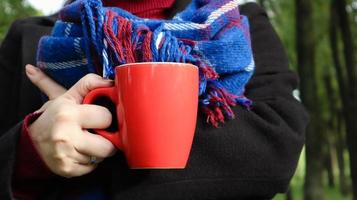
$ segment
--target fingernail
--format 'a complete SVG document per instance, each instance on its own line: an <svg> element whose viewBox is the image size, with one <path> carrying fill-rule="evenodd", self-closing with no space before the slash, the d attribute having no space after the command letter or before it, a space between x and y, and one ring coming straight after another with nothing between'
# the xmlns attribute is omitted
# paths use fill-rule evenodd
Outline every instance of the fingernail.
<svg viewBox="0 0 357 200"><path fill-rule="evenodd" d="M26 72L28 75L32 75L36 74L38 69L37 68L33 66L28 64L27 66L26 64Z"/></svg>

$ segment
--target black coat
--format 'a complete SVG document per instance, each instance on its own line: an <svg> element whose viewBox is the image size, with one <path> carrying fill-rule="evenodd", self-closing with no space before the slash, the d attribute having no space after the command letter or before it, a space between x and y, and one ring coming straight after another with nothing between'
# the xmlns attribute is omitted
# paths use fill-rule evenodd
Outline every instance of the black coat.
<svg viewBox="0 0 357 200"><path fill-rule="evenodd" d="M98 171L104 168L106 173L94 179L96 172L82 177L68 179L57 177L48 185L37 185L41 187L48 187L44 195L44 199L55 199L68 188L74 188L81 189L90 187L92 183L105 184L108 189L108 198L125 200L142 199L256 199L269 199L279 192L285 192L295 171L304 141L304 132L309 118L303 107L292 95L293 90L297 88L298 80L297 76L288 69L288 61L281 42L272 27L264 10L254 3L249 3L240 7L242 13L250 18L252 44L256 66L256 70L246 89L246 96L254 101L251 112L240 106L234 107L236 119L228 121L220 128L216 129L206 123L203 115L199 114L194 141L187 168L183 170L129 170L121 153L105 161L99 166ZM24 66L28 63L35 64L36 51L39 38L45 34L49 34L55 21L55 17L38 17L16 21L12 26L0 49L0 176L0 199L11 199L11 180L16 152L16 147L20 136L22 120L26 115L39 108L42 103L39 90L25 77Z"/></svg>

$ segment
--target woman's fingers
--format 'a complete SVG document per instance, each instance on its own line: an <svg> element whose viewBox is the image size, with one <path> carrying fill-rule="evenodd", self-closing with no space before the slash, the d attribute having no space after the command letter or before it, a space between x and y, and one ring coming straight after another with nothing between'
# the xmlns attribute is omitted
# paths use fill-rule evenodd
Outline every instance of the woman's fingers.
<svg viewBox="0 0 357 200"><path fill-rule="evenodd" d="M113 81L108 79L109 80L104 79L98 75L94 74L88 74L82 78L73 86L65 93L65 97L70 98L68 99L73 99L77 102L75 103L81 104L83 100L83 99L91 90L102 87L108 87L112 86L114 82Z"/></svg>
<svg viewBox="0 0 357 200"><path fill-rule="evenodd" d="M99 87L111 87L114 81L105 80L99 76L94 74L86 75L67 91L47 76L40 70L31 65L26 65L26 73L30 80L46 94L51 100L45 104L36 112L43 112L39 118L30 125L30 135L38 151L51 171L61 176L68 177L80 176L88 173L95 169L97 163L109 156L113 155L116 151L114 146L111 142L99 135L92 134L85 130L87 128L100 129L108 127L111 122L111 113L105 108L94 105L81 105L83 99L88 92Z"/></svg>
<svg viewBox="0 0 357 200"><path fill-rule="evenodd" d="M93 162L93 156L80 153L75 147L74 151L71 156L73 160L74 163L84 165L90 165L97 164L103 161L103 159L99 157L94 156L95 160L95 163L91 163Z"/></svg>
<svg viewBox="0 0 357 200"><path fill-rule="evenodd" d="M53 172L59 175L64 177L69 178L75 177L82 176L91 172L98 166L96 165L83 164L75 163L71 163L73 164L65 165L62 167L56 168Z"/></svg>
<svg viewBox="0 0 357 200"><path fill-rule="evenodd" d="M63 87L57 83L45 74L38 68L32 65L27 64L29 65L26 65L26 74L32 83L35 85L43 92L47 95L49 99L53 99L65 93L67 90Z"/></svg>
<svg viewBox="0 0 357 200"><path fill-rule="evenodd" d="M76 103L81 104L84 97L92 90L96 88L105 87L109 87L113 85L113 81L108 79L108 80L104 79L96 74L88 74L82 78L74 85L67 91L65 88L57 83L40 70L40 69L28 64L26 67L26 73L31 82L39 88L43 92L48 96L50 100L54 99L62 95L63 95L67 98L75 100Z"/></svg>
<svg viewBox="0 0 357 200"><path fill-rule="evenodd" d="M104 129L109 127L112 121L112 116L109 110L103 106L87 104L82 104L77 107L78 111L78 121L80 124L82 128L89 129Z"/></svg>
<svg viewBox="0 0 357 200"><path fill-rule="evenodd" d="M86 155L94 156L98 158L106 158L111 156L116 152L116 148L115 147L110 141L99 135L95 134L93 134L87 131L83 131L83 133L79 138L75 144L75 149L80 153Z"/></svg>
<svg viewBox="0 0 357 200"><path fill-rule="evenodd" d="M51 103L51 99L50 101L47 101L44 105L43 103L42 107L34 112L35 114L44 112Z"/></svg>
<svg viewBox="0 0 357 200"><path fill-rule="evenodd" d="M75 164L75 166L71 172L71 176L74 177L82 176L91 172L98 166L96 165L90 165L84 164L86 165L80 164Z"/></svg>

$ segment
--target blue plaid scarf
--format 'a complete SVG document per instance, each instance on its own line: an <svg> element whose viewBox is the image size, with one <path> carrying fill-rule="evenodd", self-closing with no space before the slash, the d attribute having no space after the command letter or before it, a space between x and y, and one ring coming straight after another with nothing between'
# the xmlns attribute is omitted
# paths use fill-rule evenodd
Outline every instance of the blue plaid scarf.
<svg viewBox="0 0 357 200"><path fill-rule="evenodd" d="M137 17L122 9L114 7L103 7L101 0L78 0L60 10L59 19L56 23L51 36L45 36L40 41L38 51L37 66L59 83L67 88L71 87L75 83L82 77L89 73L97 73L108 79L114 77L114 67L122 64L136 62L172 62L191 63L198 66L200 79L199 92L199 110L207 115L207 121L217 127L220 122L224 122L226 118L235 118L231 107L239 104L249 108L252 102L244 96L244 88L251 77L255 68L250 41L248 18L239 13L238 5L241 0L193 0L184 11L180 12L172 20L162 20L144 19Z"/></svg>

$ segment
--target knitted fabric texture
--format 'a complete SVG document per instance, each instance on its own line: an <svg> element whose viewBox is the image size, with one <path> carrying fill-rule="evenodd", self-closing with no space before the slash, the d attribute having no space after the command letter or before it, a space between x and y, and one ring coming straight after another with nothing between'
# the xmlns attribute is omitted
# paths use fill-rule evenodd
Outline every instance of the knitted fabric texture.
<svg viewBox="0 0 357 200"><path fill-rule="evenodd" d="M252 102L244 96L244 88L251 77L255 67L250 40L248 19L239 13L239 6L240 0L193 0L185 9L170 20L145 19L137 17L122 9L114 7L103 7L101 0L78 0L60 10L59 19L56 23L51 35L43 37L39 43L37 59L37 66L64 87L69 88L87 73L96 73L111 79L115 76L114 69L117 65L136 62L172 62L191 63L199 67L199 110L207 115L207 121L216 127L227 119L235 117L231 107L239 104L249 108Z"/></svg>

